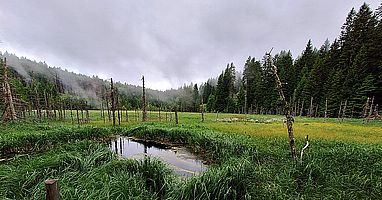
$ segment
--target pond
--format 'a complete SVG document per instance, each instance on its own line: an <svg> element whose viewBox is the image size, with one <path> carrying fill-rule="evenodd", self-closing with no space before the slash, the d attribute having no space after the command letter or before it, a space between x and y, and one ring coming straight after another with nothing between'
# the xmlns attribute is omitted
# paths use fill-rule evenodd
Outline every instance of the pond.
<svg viewBox="0 0 382 200"><path fill-rule="evenodd" d="M146 156L157 158L167 163L170 168L177 174L181 176L191 176L196 175L206 170L207 170L207 165L203 164L203 161L199 159L186 148L184 147L176 147L153 142L145 141L123 136L119 136L109 142L109 147L112 151L125 158L134 159L142 159Z"/></svg>

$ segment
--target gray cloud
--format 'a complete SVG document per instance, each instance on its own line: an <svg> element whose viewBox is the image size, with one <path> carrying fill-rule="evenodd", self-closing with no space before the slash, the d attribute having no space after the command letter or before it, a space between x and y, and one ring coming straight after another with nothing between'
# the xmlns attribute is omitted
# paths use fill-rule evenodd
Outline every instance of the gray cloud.
<svg viewBox="0 0 382 200"><path fill-rule="evenodd" d="M55 0L18 0L12 1L0 0L0 27L1 51L8 51L40 60L44 60L49 64L90 75L96 74L103 78L112 77L117 80L134 84L140 84L140 75L145 74L148 87L159 89L175 88L186 82L201 82L210 77L217 76L228 62L234 62L239 70L248 56L259 58L272 47L277 51L290 49L295 57L299 55L310 38L318 48L327 38L332 41L338 34L347 14L353 6L358 9L362 2L354 0L344 0L332 1L328 0L316 1L299 0L295 1L263 1L245 0L239 1L217 0L195 0L191 1L175 0L171 1L165 0L138 1L72 0L63 1ZM369 1L373 10L378 6L379 1Z"/></svg>

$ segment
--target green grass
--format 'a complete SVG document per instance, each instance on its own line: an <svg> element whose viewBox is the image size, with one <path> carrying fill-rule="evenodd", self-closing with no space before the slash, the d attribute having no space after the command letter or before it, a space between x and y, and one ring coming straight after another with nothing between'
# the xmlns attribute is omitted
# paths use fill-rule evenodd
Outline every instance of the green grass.
<svg viewBox="0 0 382 200"><path fill-rule="evenodd" d="M208 113L204 123L200 123L200 113L180 113L180 124L176 125L172 122L160 121L152 116L151 121L143 124L135 121L122 123L121 127L111 128L109 122L105 123L101 120L97 120L98 112L91 111L92 122L86 125L73 125L68 121L64 122L18 123L1 125L0 140L0 150L2 155L17 154L12 160L0 162L0 197L12 199L44 199L44 188L43 181L48 178L59 178L62 199L378 199L382 191L382 122L373 121L365 124L360 120L347 119L340 123L335 119L296 118L294 123L298 151L303 145L303 137L308 134L311 139L311 145L307 151L303 162L293 162L290 158L286 129L283 125L281 116L271 116L220 114L218 119L229 118L248 118L253 120L234 122L216 122L216 114ZM186 179L177 177L165 164L157 160L122 160L107 149L106 145L94 141L117 134L181 144L188 147L203 158L209 160L211 165L207 171L198 176Z"/></svg>
<svg viewBox="0 0 382 200"><path fill-rule="evenodd" d="M62 199L123 199L134 197L135 198L153 198L161 194L166 188L160 186L164 185L164 178L166 175L170 179L170 170L158 161L152 160L137 161L133 160L119 160L105 147L96 143L84 141L68 145L52 150L40 155L34 155L27 158L17 158L5 164L0 165L0 173L1 177L0 196L13 199L44 199L45 195L43 181L48 178L55 178L59 179L60 191Z"/></svg>
<svg viewBox="0 0 382 200"><path fill-rule="evenodd" d="M30 151L36 151L43 150L50 147L55 144L62 142L69 142L77 140L88 139L98 139L107 137L113 134L114 132L108 129L104 128L99 128L92 126L75 126L55 125L43 124L21 123L13 123L15 124L2 125L0 133L0 156L2 157L6 156L10 154L19 153L27 153Z"/></svg>

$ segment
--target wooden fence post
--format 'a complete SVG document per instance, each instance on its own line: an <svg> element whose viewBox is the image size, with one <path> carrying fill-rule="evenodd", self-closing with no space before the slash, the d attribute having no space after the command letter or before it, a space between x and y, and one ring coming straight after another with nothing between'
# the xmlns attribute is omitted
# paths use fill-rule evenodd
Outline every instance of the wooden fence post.
<svg viewBox="0 0 382 200"><path fill-rule="evenodd" d="M59 193L58 180L54 179L47 179L46 181L45 179L46 196L46 200L59 200Z"/></svg>

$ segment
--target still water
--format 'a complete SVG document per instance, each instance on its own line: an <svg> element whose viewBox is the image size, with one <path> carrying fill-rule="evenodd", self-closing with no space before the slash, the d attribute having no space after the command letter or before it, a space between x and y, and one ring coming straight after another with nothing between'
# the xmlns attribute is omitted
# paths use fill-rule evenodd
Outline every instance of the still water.
<svg viewBox="0 0 382 200"><path fill-rule="evenodd" d="M203 171L207 170L207 166L203 164L202 160L200 160L194 155L184 147L175 147L167 146L162 144L144 141L139 141L129 137L119 136L111 141L109 144L109 148L114 152L123 157L133 159L142 159L146 156L157 158L163 161L168 164L171 169L177 174L183 176L191 176L196 175Z"/></svg>

